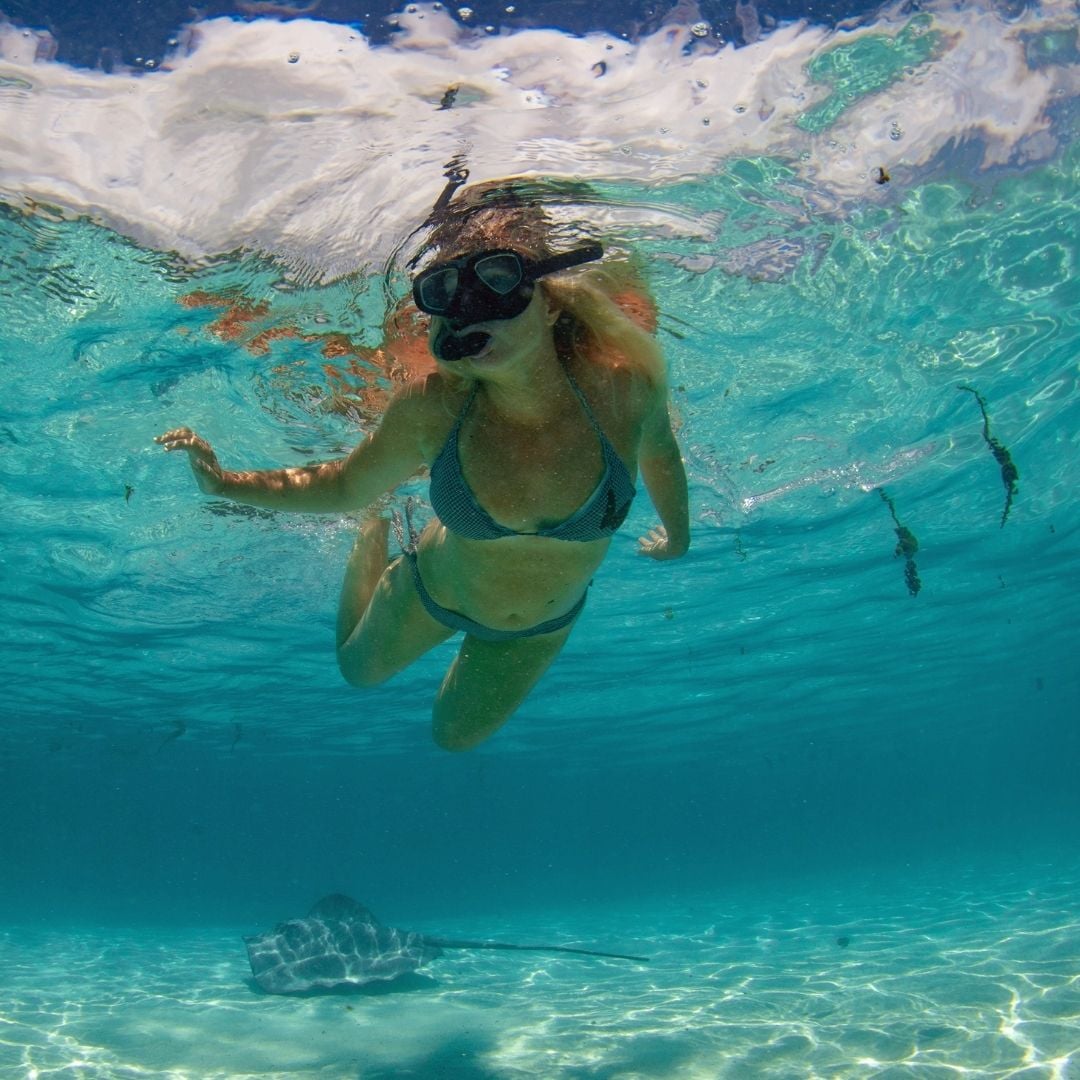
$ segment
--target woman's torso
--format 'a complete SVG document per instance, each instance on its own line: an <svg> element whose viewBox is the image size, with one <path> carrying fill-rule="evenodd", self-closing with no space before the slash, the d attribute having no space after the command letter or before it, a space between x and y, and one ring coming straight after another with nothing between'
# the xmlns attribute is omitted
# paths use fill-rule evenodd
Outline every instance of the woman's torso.
<svg viewBox="0 0 1080 1080"><path fill-rule="evenodd" d="M420 567L426 586L438 603L498 629L524 628L561 615L576 604L611 543L608 535L585 540L529 535L571 519L592 499L611 462L605 462L605 438L632 482L636 472L643 408L638 377L625 367L613 368L576 359L568 362L567 391L542 426L516 424L494 409L481 384L474 394L471 386L436 377L427 391L442 400L426 451L433 464L457 426L457 454L462 480L479 506L498 525L522 534L482 540L454 532L436 518L425 530L419 545ZM588 408L572 389L572 377Z"/></svg>

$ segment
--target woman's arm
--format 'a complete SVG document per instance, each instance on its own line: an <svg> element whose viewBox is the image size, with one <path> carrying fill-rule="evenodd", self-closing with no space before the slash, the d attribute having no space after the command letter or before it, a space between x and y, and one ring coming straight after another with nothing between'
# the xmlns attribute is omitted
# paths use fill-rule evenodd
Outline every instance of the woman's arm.
<svg viewBox="0 0 1080 1080"><path fill-rule="evenodd" d="M587 327L595 342L595 355L606 358L606 362L625 366L633 375L637 394L642 394L642 431L638 454L640 472L662 523L641 541L640 552L660 561L685 555L690 543L687 481L682 459L669 418L664 359L654 336L645 328L652 325L647 316L656 306L640 281L634 284L633 294L639 296L640 311L628 311L626 294L618 304L601 289L583 280L549 283L546 288L580 325ZM627 281L619 282L626 290Z"/></svg>
<svg viewBox="0 0 1080 1080"><path fill-rule="evenodd" d="M655 529L641 541L640 552L658 560L678 558L686 553L690 544L689 515L687 479L680 450L671 426L664 387L657 387L645 417L640 450L639 465L643 480L661 521L661 529Z"/></svg>
<svg viewBox="0 0 1080 1080"><path fill-rule="evenodd" d="M250 505L299 512L341 512L363 508L416 472L424 462L426 419L431 414L422 386L409 386L392 400L377 430L345 458L315 465L273 470L247 471L222 470L210 445L188 428L175 429L154 439L168 451L186 450L191 467L201 491Z"/></svg>

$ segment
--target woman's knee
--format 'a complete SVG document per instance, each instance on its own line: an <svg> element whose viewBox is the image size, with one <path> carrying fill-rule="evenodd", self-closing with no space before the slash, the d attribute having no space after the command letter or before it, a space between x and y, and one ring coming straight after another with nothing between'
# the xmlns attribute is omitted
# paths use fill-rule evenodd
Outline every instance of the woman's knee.
<svg viewBox="0 0 1080 1080"><path fill-rule="evenodd" d="M347 683L353 687L365 689L374 687L386 682L393 673L382 666L371 662L373 658L359 656L339 648L337 652L337 659L340 672Z"/></svg>
<svg viewBox="0 0 1080 1080"><path fill-rule="evenodd" d="M486 740L506 722L514 710L499 709L487 710L476 706L461 708L463 703L448 701L445 694L440 694L434 705L432 715L432 734L434 741L439 748L452 752L461 752L470 750Z"/></svg>
<svg viewBox="0 0 1080 1080"><path fill-rule="evenodd" d="M479 732L471 731L460 725L441 723L436 719L432 729L433 740L439 748L451 752L459 753L470 750L486 739L491 732L490 728Z"/></svg>

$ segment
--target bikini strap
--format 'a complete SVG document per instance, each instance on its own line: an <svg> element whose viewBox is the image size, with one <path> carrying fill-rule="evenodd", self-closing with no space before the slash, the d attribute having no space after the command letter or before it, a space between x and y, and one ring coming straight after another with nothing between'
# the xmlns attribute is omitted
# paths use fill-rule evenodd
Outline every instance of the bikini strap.
<svg viewBox="0 0 1080 1080"><path fill-rule="evenodd" d="M580 402L588 420L596 433L600 436L602 443L607 441L602 428L597 419L584 393L571 373L568 367L564 366L564 370L570 385Z"/></svg>
<svg viewBox="0 0 1080 1080"><path fill-rule="evenodd" d="M474 380L471 391L458 414L450 435L455 441L466 416L472 406L480 387L480 380Z"/></svg>

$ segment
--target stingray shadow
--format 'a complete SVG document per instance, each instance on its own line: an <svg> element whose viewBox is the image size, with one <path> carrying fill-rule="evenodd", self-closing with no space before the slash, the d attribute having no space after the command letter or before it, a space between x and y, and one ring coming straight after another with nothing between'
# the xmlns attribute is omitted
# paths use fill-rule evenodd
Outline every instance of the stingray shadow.
<svg viewBox="0 0 1080 1080"><path fill-rule="evenodd" d="M315 987L289 993L285 995L262 988L254 978L245 979L245 983L252 992L261 997L274 997L287 996L291 998L350 997L369 998L431 990L440 986L439 981L433 977L415 972L406 972L390 980L370 982L358 985L345 984L329 987Z"/></svg>
<svg viewBox="0 0 1080 1080"><path fill-rule="evenodd" d="M495 1049L491 1040L468 1033L451 1039L416 1060L396 1063L392 1066L370 1070L364 1069L363 1080L502 1080L506 1073L494 1071L483 1064L483 1057Z"/></svg>

